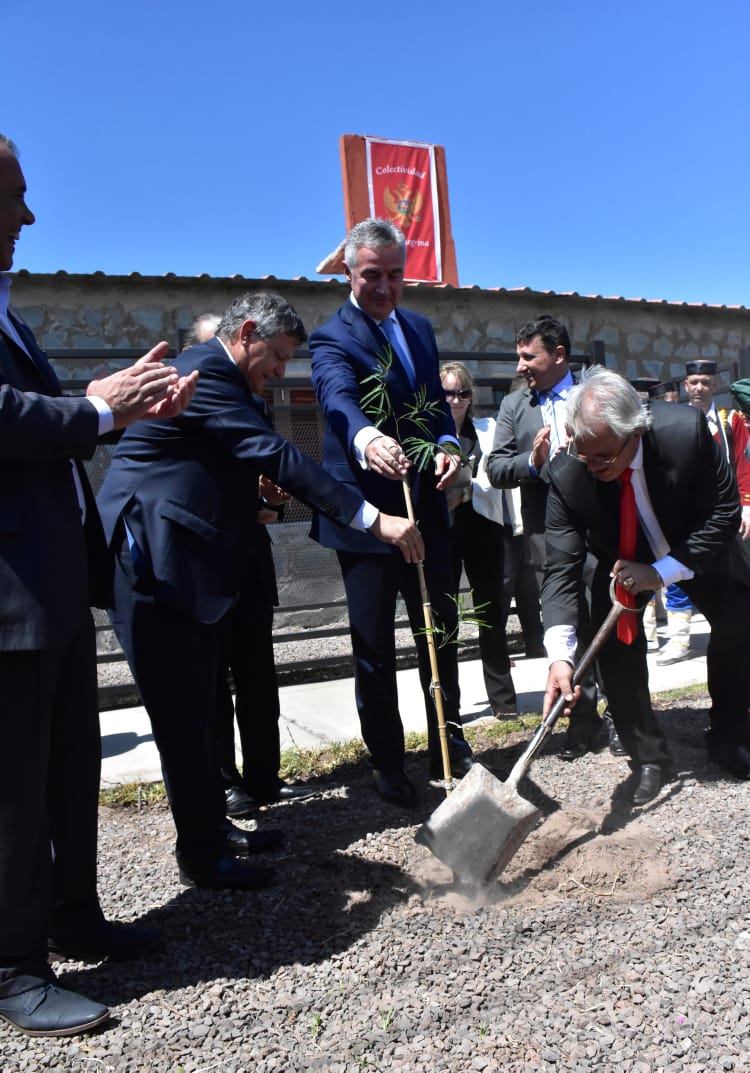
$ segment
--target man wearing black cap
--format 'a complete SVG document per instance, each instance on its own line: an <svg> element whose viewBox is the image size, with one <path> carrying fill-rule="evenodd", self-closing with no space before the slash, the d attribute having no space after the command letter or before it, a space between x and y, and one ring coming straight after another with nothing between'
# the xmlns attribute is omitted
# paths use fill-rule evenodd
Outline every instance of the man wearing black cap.
<svg viewBox="0 0 750 1073"><path fill-rule="evenodd" d="M679 390L678 386L675 382L670 380L657 383L648 389L649 398L667 402L679 402Z"/></svg>
<svg viewBox="0 0 750 1073"><path fill-rule="evenodd" d="M734 472L740 495L742 510L740 532L744 541L750 536L750 466L745 457L745 450L748 444L748 433L743 416L737 411L715 406L713 397L716 387L717 362L710 360L699 360L686 363L686 377L684 382L690 405L702 410L706 416L711 431Z"/></svg>
<svg viewBox="0 0 750 1073"><path fill-rule="evenodd" d="M738 412L716 407L713 397L716 386L717 362L703 359L686 363L685 387L690 405L702 411L706 416L710 430L734 474L739 488L742 513L740 533L744 541L750 536L750 464L745 455L748 444L748 433L743 417ZM655 660L662 667L689 658L689 637L693 608L689 596L677 585L667 587L665 602L668 618L669 640Z"/></svg>
<svg viewBox="0 0 750 1073"><path fill-rule="evenodd" d="M657 378L653 377L642 377L631 380L632 385L641 398L646 399L650 397L652 392L659 386L659 382Z"/></svg>

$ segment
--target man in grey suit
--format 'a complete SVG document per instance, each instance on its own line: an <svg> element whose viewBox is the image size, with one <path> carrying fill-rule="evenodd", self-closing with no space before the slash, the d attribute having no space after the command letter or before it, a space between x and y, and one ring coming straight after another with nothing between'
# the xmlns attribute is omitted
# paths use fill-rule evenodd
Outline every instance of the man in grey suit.
<svg viewBox="0 0 750 1073"><path fill-rule="evenodd" d="M592 623L597 629L610 609L609 582L614 577L625 594L644 600L663 585L678 582L710 623L711 635L707 655L708 687L712 702L706 741L709 757L737 779L750 779L750 666L745 633L737 625L750 622L750 570L738 533L741 511L736 484L727 461L712 436L704 415L694 408L641 400L631 385L615 371L598 366L585 373L581 384L570 391L567 418L571 435L570 454L558 456L551 466L547 515L546 568L542 602L550 669L545 698L545 713L561 693L572 703L571 668L577 628L588 618L581 595L583 566L589 552L597 562L592 584ZM645 636L639 614L633 635L618 628L601 647L600 666L614 721L635 769L633 803L640 806L655 798L671 774L670 753L650 703ZM630 555L621 552L628 527L623 518L632 518Z"/></svg>
<svg viewBox="0 0 750 1073"><path fill-rule="evenodd" d="M575 383L569 365L571 345L567 330L560 322L550 317L541 317L519 329L517 334L518 372L528 382L526 387L510 393L503 401L498 414L493 449L487 462L487 472L492 486L502 488L520 487L525 553L536 571L540 592L544 575L545 551L545 523L550 461L566 446L565 409L567 394ZM597 711L595 677L591 672L584 677L581 699L572 715L562 754L564 760L573 760L606 745L608 734ZM610 747L617 756L622 751L613 731L610 737ZM582 642L586 640L586 629L584 624L581 632Z"/></svg>

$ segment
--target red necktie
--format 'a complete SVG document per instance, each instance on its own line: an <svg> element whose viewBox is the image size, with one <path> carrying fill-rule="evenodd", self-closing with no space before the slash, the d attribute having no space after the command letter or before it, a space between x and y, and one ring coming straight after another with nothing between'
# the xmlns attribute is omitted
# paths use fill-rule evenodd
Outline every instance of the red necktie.
<svg viewBox="0 0 750 1073"><path fill-rule="evenodd" d="M631 561L635 560L637 535L637 514L634 491L632 485L632 469L626 468L620 476L621 485L620 502L620 531L619 558ZM617 635L619 640L626 644L631 644L636 638L638 631L638 623L636 614L622 612L617 622ZM616 587L616 597L625 607L636 608L636 598L618 583Z"/></svg>

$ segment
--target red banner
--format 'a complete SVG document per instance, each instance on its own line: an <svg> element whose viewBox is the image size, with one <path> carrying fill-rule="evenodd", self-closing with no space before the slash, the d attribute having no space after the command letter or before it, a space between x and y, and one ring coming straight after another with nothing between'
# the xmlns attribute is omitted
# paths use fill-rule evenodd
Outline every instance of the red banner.
<svg viewBox="0 0 750 1073"><path fill-rule="evenodd" d="M417 282L442 282L442 273L434 147L425 143L379 140L366 138L367 170L370 210L372 216L387 219L402 229L406 237L406 256L405 279Z"/></svg>

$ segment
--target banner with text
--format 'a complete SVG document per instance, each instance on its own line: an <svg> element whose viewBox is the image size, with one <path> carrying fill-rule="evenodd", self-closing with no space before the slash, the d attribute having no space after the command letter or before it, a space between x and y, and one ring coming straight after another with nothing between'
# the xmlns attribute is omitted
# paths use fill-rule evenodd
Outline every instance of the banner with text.
<svg viewBox="0 0 750 1073"><path fill-rule="evenodd" d="M425 143L381 140L366 138L367 170L370 210L372 216L389 220L404 231L406 239L406 256L405 279L420 282L442 282L442 274L436 173L433 146Z"/></svg>

